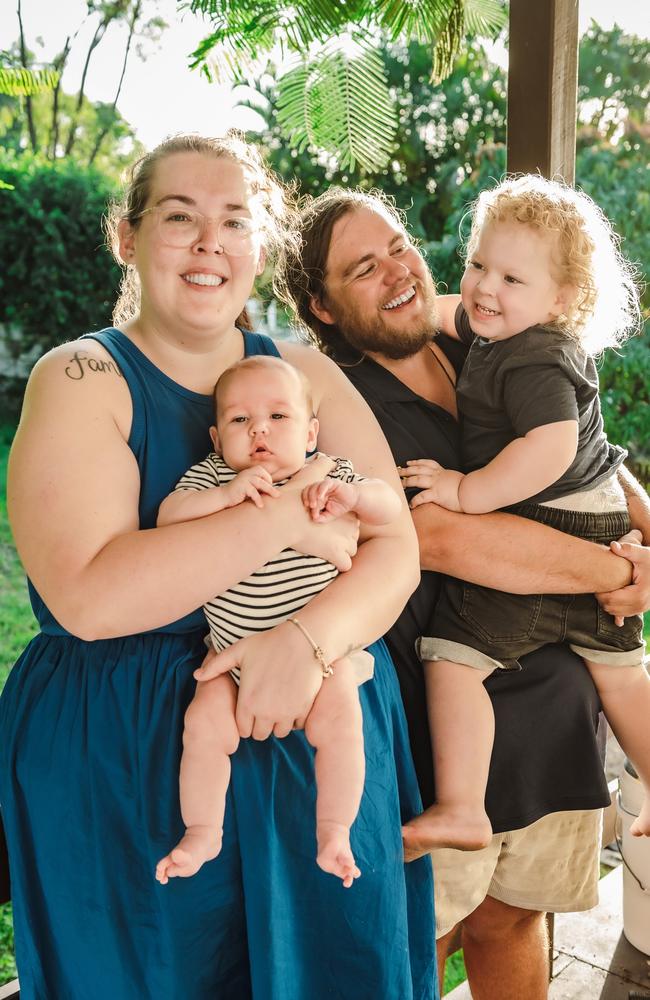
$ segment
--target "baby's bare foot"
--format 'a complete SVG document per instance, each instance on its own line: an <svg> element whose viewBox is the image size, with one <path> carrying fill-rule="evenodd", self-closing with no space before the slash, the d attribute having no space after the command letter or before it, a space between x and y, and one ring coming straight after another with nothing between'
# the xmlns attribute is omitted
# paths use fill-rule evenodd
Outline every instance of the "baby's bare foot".
<svg viewBox="0 0 650 1000"><path fill-rule="evenodd" d="M630 827L630 832L634 837L646 836L650 836L650 801L646 795L643 802L640 814L632 823Z"/></svg>
<svg viewBox="0 0 650 1000"><path fill-rule="evenodd" d="M350 846L349 829L341 824L326 821L317 823L317 839L318 847L317 862L321 869L341 878L344 887L348 888L352 886L354 879L358 878L361 873L355 862Z"/></svg>
<svg viewBox="0 0 650 1000"><path fill-rule="evenodd" d="M166 856L157 863L155 875L157 880L162 884L167 884L170 877L188 877L194 875L202 866L205 862L211 860L217 856L221 850L222 836L221 831L205 826L195 826L187 829L185 834L177 846Z"/></svg>
<svg viewBox="0 0 650 1000"><path fill-rule="evenodd" d="M459 808L434 805L402 827L405 861L412 861L437 848L451 848L470 851L483 849L489 842L492 835L492 830L487 814L483 811L470 808Z"/></svg>

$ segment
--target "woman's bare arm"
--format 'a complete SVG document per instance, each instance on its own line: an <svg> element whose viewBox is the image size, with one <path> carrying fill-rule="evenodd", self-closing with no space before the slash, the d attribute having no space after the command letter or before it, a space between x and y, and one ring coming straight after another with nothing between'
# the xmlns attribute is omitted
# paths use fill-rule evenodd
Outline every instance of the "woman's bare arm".
<svg viewBox="0 0 650 1000"><path fill-rule="evenodd" d="M305 538L319 545L329 527L312 524L302 505L299 486L260 510L246 504L197 521L144 531L138 530L139 475L136 461L127 444L131 420L131 402L125 380L114 370L90 372L81 380L69 375L76 345L62 345L38 362L28 386L23 413L10 458L8 485L9 514L19 554L30 578L54 615L72 634L90 640L134 633L162 626L201 606L206 600L247 576L284 547L304 547ZM109 356L96 341L83 341L86 356L105 362ZM353 529L350 525L350 544L354 546ZM322 554L310 544L306 550Z"/></svg>
<svg viewBox="0 0 650 1000"><path fill-rule="evenodd" d="M419 581L417 541L405 500L398 518L386 525L362 525L361 544L350 572L341 575L299 614L331 660L338 659L350 650L367 644L384 634L396 619ZM333 362L315 350L297 345L282 345L282 355L290 362L303 370L311 382L320 425L318 448L330 455L350 458L357 472L370 478L381 478L402 495L399 480L389 448L375 418L367 404Z"/></svg>

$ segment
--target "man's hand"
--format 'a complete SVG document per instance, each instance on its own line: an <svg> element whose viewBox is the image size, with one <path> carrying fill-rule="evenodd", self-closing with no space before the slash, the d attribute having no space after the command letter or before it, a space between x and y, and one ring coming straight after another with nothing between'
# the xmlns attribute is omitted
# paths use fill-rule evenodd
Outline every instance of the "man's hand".
<svg viewBox="0 0 650 1000"><path fill-rule="evenodd" d="M628 560L633 566L632 583L626 587L612 592L596 594L596 598L605 611L614 616L617 625L622 625L625 617L644 613L650 609L650 547L641 545L641 533L634 529L619 541L612 542L610 548L615 554Z"/></svg>
<svg viewBox="0 0 650 1000"><path fill-rule="evenodd" d="M421 492L410 501L411 510L425 503L435 503L455 512L463 512L459 499L459 489L464 477L462 473L451 470L446 470L433 460L421 459L406 462L406 467L397 468L404 488L420 488Z"/></svg>
<svg viewBox="0 0 650 1000"><path fill-rule="evenodd" d="M315 483L305 488L302 494L302 500L312 520L317 523L326 523L347 513L355 510L359 499L359 486L355 483L348 483L327 478L319 483Z"/></svg>
<svg viewBox="0 0 650 1000"><path fill-rule="evenodd" d="M249 498L259 508L263 507L263 496L278 497L280 492L274 485L270 474L261 464L241 471L227 484L221 488L227 498L227 507L235 507Z"/></svg>

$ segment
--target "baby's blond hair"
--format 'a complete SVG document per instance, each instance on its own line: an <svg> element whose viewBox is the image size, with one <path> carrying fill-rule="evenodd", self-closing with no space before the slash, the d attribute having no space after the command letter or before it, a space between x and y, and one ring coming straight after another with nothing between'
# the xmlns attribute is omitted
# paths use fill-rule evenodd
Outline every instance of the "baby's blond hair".
<svg viewBox="0 0 650 1000"><path fill-rule="evenodd" d="M553 256L554 272L552 277L560 285L571 285L577 293L564 314L551 325L579 341L584 350L593 355L601 353L605 348L620 345L626 338L639 330L641 317L635 267L622 256L619 246L620 241L606 216L591 198L561 182L548 180L538 175L518 175L504 178L494 189L480 193L471 210L472 224L467 247L467 261L476 250L481 230L488 224L496 222L517 222L529 226L536 231L555 235Z"/></svg>

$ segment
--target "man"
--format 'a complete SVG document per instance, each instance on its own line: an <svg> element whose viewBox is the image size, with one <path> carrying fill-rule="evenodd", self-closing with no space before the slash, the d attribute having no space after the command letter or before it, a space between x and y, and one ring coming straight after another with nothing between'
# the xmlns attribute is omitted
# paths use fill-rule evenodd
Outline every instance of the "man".
<svg viewBox="0 0 650 1000"><path fill-rule="evenodd" d="M485 804L495 833L487 849L471 853L442 849L434 850L440 979L450 943L460 923L468 975L474 1000L543 1000L547 996L548 966L544 912L588 909L597 901L600 807L608 802L597 735L599 703L582 663L564 647L548 647L526 657L522 673L495 674L486 681L496 715L496 737ZM302 210L302 253L287 258L277 277L285 298L292 304L314 343L340 365L376 414L399 466L410 459L433 458L447 468L459 468L454 382L463 360L463 347L445 337L436 338L435 289L425 263L407 235L398 213L380 196L331 189ZM398 672L425 809L434 799L433 773L421 666L415 652L415 641L424 633L437 597L440 571L485 586L519 593L617 591L600 596L603 604L611 613L629 614L649 605L650 550L625 546L625 555L634 560L635 585L631 586L632 564L595 545L501 513L476 516L453 513L426 503L413 512L421 548L422 583L386 638ZM650 534L650 509L632 480L625 480L633 519ZM424 852L406 829L405 856L408 861Z"/></svg>

